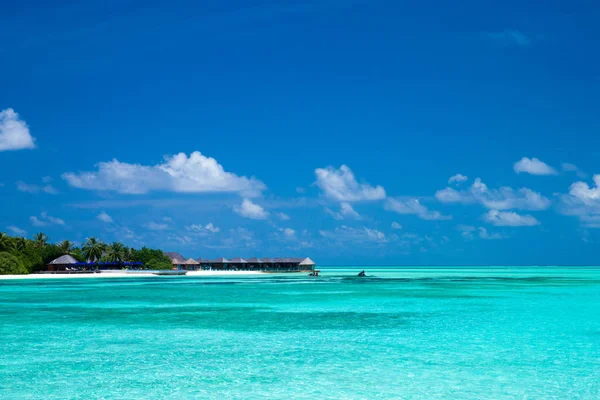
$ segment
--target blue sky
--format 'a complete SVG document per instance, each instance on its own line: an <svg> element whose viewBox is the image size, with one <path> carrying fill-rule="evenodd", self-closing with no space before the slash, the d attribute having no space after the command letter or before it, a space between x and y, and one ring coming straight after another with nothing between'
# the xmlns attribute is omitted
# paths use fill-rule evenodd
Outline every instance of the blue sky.
<svg viewBox="0 0 600 400"><path fill-rule="evenodd" d="M174 0L168 3L155 1L51 2L23 1L3 4L0 16L0 181L0 230L28 236L43 230L56 242L67 238L79 242L90 236L137 246L144 244L196 257L311 256L320 264L597 264L600 218L599 160L600 154L600 60L598 53L600 7L592 2L474 2L322 1L198 2Z"/></svg>

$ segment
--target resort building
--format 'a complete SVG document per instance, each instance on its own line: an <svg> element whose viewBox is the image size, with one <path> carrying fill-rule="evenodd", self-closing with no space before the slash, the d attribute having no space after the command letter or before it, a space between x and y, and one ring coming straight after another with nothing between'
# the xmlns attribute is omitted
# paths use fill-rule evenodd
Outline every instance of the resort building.
<svg viewBox="0 0 600 400"><path fill-rule="evenodd" d="M316 265L314 261L309 258L260 258L254 257L246 259L239 257L229 259L221 257L212 260L200 258L194 260L190 258L186 260L181 254L174 252L168 252L164 254L170 258L174 268L182 270L229 270L252 271L292 272L307 271L313 271Z"/></svg>

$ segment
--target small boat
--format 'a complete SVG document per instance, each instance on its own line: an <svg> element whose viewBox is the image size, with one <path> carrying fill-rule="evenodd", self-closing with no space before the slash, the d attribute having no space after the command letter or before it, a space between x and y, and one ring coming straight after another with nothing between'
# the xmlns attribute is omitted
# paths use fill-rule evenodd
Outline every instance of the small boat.
<svg viewBox="0 0 600 400"><path fill-rule="evenodd" d="M321 271L318 270L316 270L312 272L307 276L319 276L319 272Z"/></svg>
<svg viewBox="0 0 600 400"><path fill-rule="evenodd" d="M153 275L168 276L179 276L186 275L188 271L184 270L158 270L152 272Z"/></svg>

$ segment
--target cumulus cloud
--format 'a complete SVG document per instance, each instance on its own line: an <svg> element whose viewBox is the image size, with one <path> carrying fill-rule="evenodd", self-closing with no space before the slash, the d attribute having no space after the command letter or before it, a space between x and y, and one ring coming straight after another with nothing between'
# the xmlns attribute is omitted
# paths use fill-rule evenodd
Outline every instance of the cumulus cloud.
<svg viewBox="0 0 600 400"><path fill-rule="evenodd" d="M536 158L531 158L523 157L520 161L516 162L513 167L516 173L526 173L534 175L556 175L557 171L552 167Z"/></svg>
<svg viewBox="0 0 600 400"><path fill-rule="evenodd" d="M102 162L97 165L97 170L93 172L66 173L61 176L73 187L92 190L111 191L128 194L142 194L154 191L163 191L193 193L232 192L252 197L259 194L267 188L261 181L227 172L214 158L207 157L196 151L191 153L189 157L183 152L172 156L166 156L162 164L151 166L125 163L114 159L108 162Z"/></svg>
<svg viewBox="0 0 600 400"><path fill-rule="evenodd" d="M63 219L55 217L49 215L45 212L41 212L40 217L35 216L31 216L30 218L30 222L35 226L39 227L46 226L54 224L55 225L65 225L65 221Z"/></svg>
<svg viewBox="0 0 600 400"><path fill-rule="evenodd" d="M391 225L392 229L394 229L398 230L402 229L402 225L397 222L393 221Z"/></svg>
<svg viewBox="0 0 600 400"><path fill-rule="evenodd" d="M50 184L40 185L32 184L28 184L22 181L17 181L16 186L18 191L29 193L36 194L41 192L49 194L57 194L58 190Z"/></svg>
<svg viewBox="0 0 600 400"><path fill-rule="evenodd" d="M358 183L351 169L347 165L343 165L338 169L333 167L321 168L317 168L315 172L317 179L316 184L323 192L326 197L341 202L349 202L375 200L385 199L386 195L384 188L381 186L372 186L366 183Z"/></svg>
<svg viewBox="0 0 600 400"><path fill-rule="evenodd" d="M506 45L515 45L523 47L526 47L532 44L533 40L521 32L517 30L505 30L498 32L489 32L486 34L488 38L496 42Z"/></svg>
<svg viewBox="0 0 600 400"><path fill-rule="evenodd" d="M509 187L502 187L498 189L490 189L482 182L480 178L477 178L471 187L466 190L459 191L450 187L437 191L435 196L439 202L446 203L452 203L469 204L478 203L489 209L504 210L512 209L531 210L544 210L550 207L551 201L539 193L527 188L522 188L516 191Z"/></svg>
<svg viewBox="0 0 600 400"><path fill-rule="evenodd" d="M571 185L568 194L559 195L560 200L558 209L561 213L566 215L577 216L585 227L596 228L600 227L600 174L593 175L594 186L590 186L588 183L581 181L576 182Z"/></svg>
<svg viewBox="0 0 600 400"><path fill-rule="evenodd" d="M461 233L464 238L470 240L475 238L475 235L481 239L487 240L500 239L504 237L497 233L489 233L487 229L483 227L477 227L469 225L458 225L457 228Z"/></svg>
<svg viewBox="0 0 600 400"><path fill-rule="evenodd" d="M0 151L4 151L26 149L31 149L35 148L35 140L31 135L28 127L25 121L21 120L18 114L12 109L11 108L0 111Z"/></svg>
<svg viewBox="0 0 600 400"><path fill-rule="evenodd" d="M350 203L344 202L340 204L340 211L336 212L328 208L325 208L325 211L331 215L337 220L341 220L349 218L352 219L360 219L360 213L356 212Z"/></svg>
<svg viewBox="0 0 600 400"><path fill-rule="evenodd" d="M431 211L426 206L422 205L418 199L399 199L389 198L386 202L385 209L400 214L408 214L415 215L424 220L448 220L452 218L451 216L446 216L437 211Z"/></svg>
<svg viewBox="0 0 600 400"><path fill-rule="evenodd" d="M111 217L105 212L101 212L96 218L101 221L102 221L106 223L112 223L113 221L112 217Z"/></svg>
<svg viewBox="0 0 600 400"><path fill-rule="evenodd" d="M320 235L325 238L341 242L357 242L362 243L366 242L383 243L387 242L385 234L377 230L365 227L359 228L354 228L346 226L341 226L333 231L319 230Z"/></svg>
<svg viewBox="0 0 600 400"><path fill-rule="evenodd" d="M522 226L533 226L541 224L537 219L530 215L521 215L511 211L505 211L491 210L483 215L483 219L487 222L496 226L511 226L515 227Z"/></svg>
<svg viewBox="0 0 600 400"><path fill-rule="evenodd" d="M27 235L27 232L24 230L16 226L12 225L11 226L7 226L7 230L8 230L12 233L17 236L24 237Z"/></svg>
<svg viewBox="0 0 600 400"><path fill-rule="evenodd" d="M247 218L260 220L268 218L269 214L264 208L259 205L254 203L250 199L246 198L242 200L242 204L234 207L234 211L240 215Z"/></svg>
<svg viewBox="0 0 600 400"><path fill-rule="evenodd" d="M220 232L220 228L216 227L213 223L209 223L205 225L195 224L186 227L187 230L192 231L198 233L205 234L212 233L216 233Z"/></svg>
<svg viewBox="0 0 600 400"><path fill-rule="evenodd" d="M464 175L460 174L457 174L449 178L448 183L448 184L457 183L457 184L465 181L468 180L468 177Z"/></svg>

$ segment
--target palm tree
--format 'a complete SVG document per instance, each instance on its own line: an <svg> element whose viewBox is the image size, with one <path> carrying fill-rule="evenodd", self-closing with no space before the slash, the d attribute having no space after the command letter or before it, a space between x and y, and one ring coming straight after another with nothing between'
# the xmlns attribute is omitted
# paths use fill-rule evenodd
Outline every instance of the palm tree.
<svg viewBox="0 0 600 400"><path fill-rule="evenodd" d="M106 245L101 241L93 237L89 237L86 241L82 247L83 253L86 260L94 262L100 259L106 247Z"/></svg>
<svg viewBox="0 0 600 400"><path fill-rule="evenodd" d="M38 248L42 248L45 247L48 241L48 236L41 232L34 235L34 247Z"/></svg>
<svg viewBox="0 0 600 400"><path fill-rule="evenodd" d="M134 254L134 249L132 248L125 247L124 251L123 252L123 261L130 262L134 261L133 260Z"/></svg>
<svg viewBox="0 0 600 400"><path fill-rule="evenodd" d="M72 255L74 249L73 248L74 244L70 241L68 240L64 240L58 244L58 246L63 253L63 254L68 255Z"/></svg>
<svg viewBox="0 0 600 400"><path fill-rule="evenodd" d="M6 250L10 248L12 245L12 240L10 236L9 236L4 232L0 232L0 251Z"/></svg>
<svg viewBox="0 0 600 400"><path fill-rule="evenodd" d="M12 251L15 252L20 252L24 250L26 248L27 244L27 240L23 237L17 237L12 240Z"/></svg>
<svg viewBox="0 0 600 400"><path fill-rule="evenodd" d="M109 262L119 262L123 260L125 250L124 245L118 242L114 242L113 244L108 246L107 251L106 257Z"/></svg>

